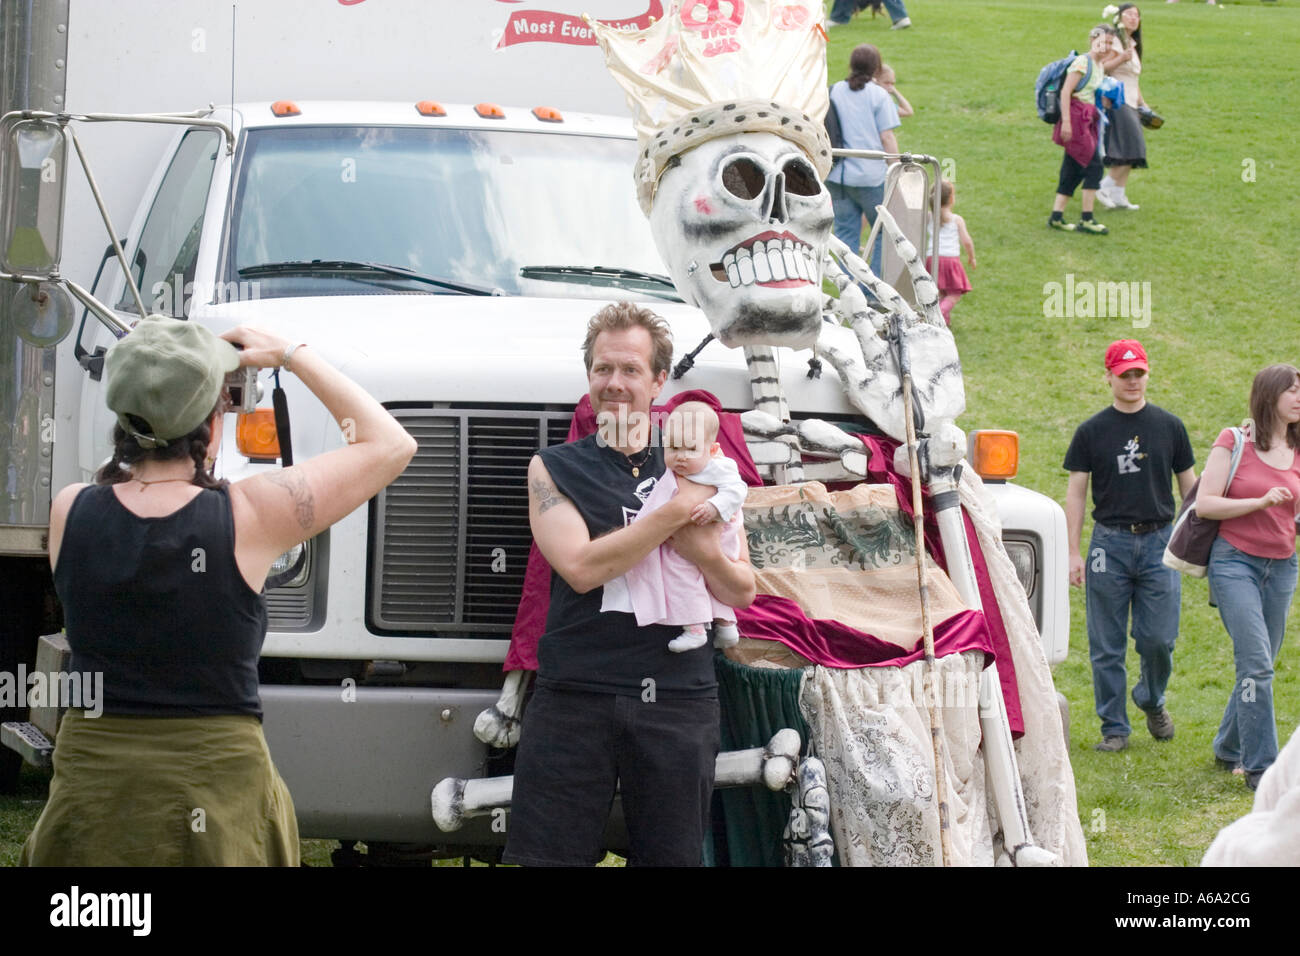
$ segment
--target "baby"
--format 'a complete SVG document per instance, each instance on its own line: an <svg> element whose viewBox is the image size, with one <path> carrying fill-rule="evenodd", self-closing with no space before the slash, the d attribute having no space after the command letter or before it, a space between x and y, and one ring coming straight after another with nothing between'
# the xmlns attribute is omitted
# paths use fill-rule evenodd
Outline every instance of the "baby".
<svg viewBox="0 0 1300 956"><path fill-rule="evenodd" d="M638 515L643 516L664 504L678 491L678 478L717 488L717 494L695 508L690 516L698 526L717 521L724 522L721 539L722 552L734 560L739 558L743 544L743 523L740 509L748 490L734 462L723 454L717 439L720 421L710 405L688 401L675 409L665 421L661 430L666 468ZM632 610L639 626L658 624L684 625L684 631L668 643L669 650L679 653L701 647L707 642L706 623L713 619L715 647L733 646L739 639L734 610L714 598L708 591L702 572L666 543L628 571L621 586L607 587L601 610Z"/></svg>

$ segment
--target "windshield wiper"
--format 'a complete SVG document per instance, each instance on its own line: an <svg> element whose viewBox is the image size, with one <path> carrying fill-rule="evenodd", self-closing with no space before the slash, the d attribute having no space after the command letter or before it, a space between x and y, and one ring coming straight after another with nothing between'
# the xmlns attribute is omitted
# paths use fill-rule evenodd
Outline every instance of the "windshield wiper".
<svg viewBox="0 0 1300 956"><path fill-rule="evenodd" d="M366 273L388 275L436 286L452 292L468 295L506 295L501 289L443 278L424 275L402 267L387 264L347 260L292 260L280 262L266 263L242 268L237 271L240 277L248 277L324 273Z"/></svg>
<svg viewBox="0 0 1300 956"><path fill-rule="evenodd" d="M638 291L675 301L682 301L671 279L664 275L617 267L595 266L590 267L546 265L521 267L519 273L521 277L561 282L569 281L595 285L607 285L632 291Z"/></svg>

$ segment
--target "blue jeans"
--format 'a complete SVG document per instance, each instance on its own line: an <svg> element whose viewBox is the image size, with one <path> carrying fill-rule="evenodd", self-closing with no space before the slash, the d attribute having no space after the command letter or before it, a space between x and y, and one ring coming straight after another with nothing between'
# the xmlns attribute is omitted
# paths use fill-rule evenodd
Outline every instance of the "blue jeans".
<svg viewBox="0 0 1300 956"><path fill-rule="evenodd" d="M832 6L830 18L837 21L848 21L857 9L854 0L835 0ZM884 0L884 5L893 23L907 16L903 0Z"/></svg>
<svg viewBox="0 0 1300 956"><path fill-rule="evenodd" d="M1134 702L1144 711L1157 712L1165 705L1165 692L1172 670L1172 652L1178 636L1181 592L1179 574L1161 563L1172 529L1169 525L1157 531L1139 534L1095 524L1086 559L1086 614L1095 702L1103 736L1131 734L1126 707L1127 677L1125 663L1131 607L1132 632L1140 662L1138 681L1132 691Z"/></svg>
<svg viewBox="0 0 1300 956"><path fill-rule="evenodd" d="M1222 620L1233 642L1236 681L1213 744L1214 754L1227 761L1238 762L1249 773L1262 772L1275 761L1278 750L1272 691L1273 667L1283 640L1288 610L1297 583L1297 557L1265 559L1242 552L1219 536L1213 544L1208 572L1211 596L1218 605Z"/></svg>
<svg viewBox="0 0 1300 956"><path fill-rule="evenodd" d="M855 253L859 251L862 240L862 215L866 214L868 223L874 226L876 218L876 207L882 203L884 198L884 185L856 187L828 181L827 187L832 199L834 215L834 235L846 244ZM880 278L882 241L879 236L871 252L869 264L873 272Z"/></svg>

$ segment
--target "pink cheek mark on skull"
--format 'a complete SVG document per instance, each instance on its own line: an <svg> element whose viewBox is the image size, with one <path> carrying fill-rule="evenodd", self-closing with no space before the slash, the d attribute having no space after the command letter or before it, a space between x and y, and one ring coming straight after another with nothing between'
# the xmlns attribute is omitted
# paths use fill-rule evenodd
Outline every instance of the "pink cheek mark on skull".
<svg viewBox="0 0 1300 956"><path fill-rule="evenodd" d="M696 211L704 215L712 215L713 210L707 198L702 196L694 198L694 204Z"/></svg>

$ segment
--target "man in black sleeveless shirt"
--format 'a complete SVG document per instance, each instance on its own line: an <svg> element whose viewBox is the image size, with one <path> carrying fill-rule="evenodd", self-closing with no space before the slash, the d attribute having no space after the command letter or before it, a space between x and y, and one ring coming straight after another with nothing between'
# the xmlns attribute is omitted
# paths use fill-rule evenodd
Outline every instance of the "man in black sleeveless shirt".
<svg viewBox="0 0 1300 956"><path fill-rule="evenodd" d="M1149 365L1142 345L1133 339L1111 343L1104 358L1114 403L1078 427L1063 462L1069 474L1066 509L1070 552L1070 581L1076 587L1086 581L1086 616L1096 704L1103 739L1095 748L1101 751L1125 750L1130 732L1125 699L1127 680L1125 665L1129 613L1141 670L1131 698L1145 712L1148 731L1158 740L1172 739L1175 727L1165 707L1165 692L1172 669L1172 652L1178 635L1181 592L1178 573L1161 563L1175 513L1170 476L1177 476L1180 497L1185 497L1194 483L1194 457L1186 430L1179 418L1145 401ZM1080 556L1080 543L1089 478L1093 483L1094 527L1086 560Z"/></svg>
<svg viewBox="0 0 1300 956"><path fill-rule="evenodd" d="M584 349L592 405L602 426L595 436L545 449L532 459L529 469L530 522L535 541L554 571L547 626L539 644L537 686L527 710L517 759L506 861L530 865L592 865L602 857L608 812L617 789L629 831L629 864L693 866L700 864L719 738L717 692L710 646L673 654L667 644L681 628L661 625L638 627L633 613L601 612L603 585L624 573L671 536L674 548L700 567L713 594L729 605L745 608L754 598L754 575L746 559L731 561L720 550L718 524L698 528L690 523L690 511L714 491L685 481L668 505L633 521L664 469L662 449L651 444L650 406L664 384L673 355L668 325L652 313L627 302L606 307L590 321Z"/></svg>

